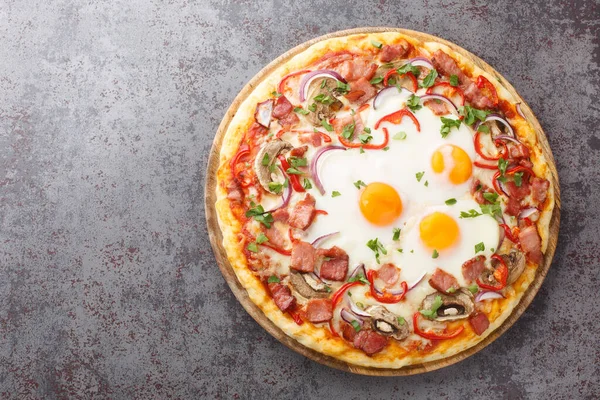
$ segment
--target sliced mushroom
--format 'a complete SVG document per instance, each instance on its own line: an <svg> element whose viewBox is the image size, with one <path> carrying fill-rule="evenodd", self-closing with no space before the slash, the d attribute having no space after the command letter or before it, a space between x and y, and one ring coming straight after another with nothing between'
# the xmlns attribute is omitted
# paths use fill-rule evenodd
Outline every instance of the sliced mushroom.
<svg viewBox="0 0 600 400"><path fill-rule="evenodd" d="M401 324L398 317L383 306L375 305L366 307L365 311L371 315L371 325L373 329L383 335L392 337L397 340L404 340L410 333L408 325L404 319L400 319L403 323Z"/></svg>
<svg viewBox="0 0 600 400"><path fill-rule="evenodd" d="M313 103L316 108L314 112L311 112L306 116L313 125L320 126L322 120L331 118L333 115L343 107L343 103L335 97L333 91L328 86L322 87L323 81L330 82L332 81L328 79L324 78L319 80L315 80L311 85L313 89L309 93L307 103L309 108ZM321 94L325 96L329 96L333 99L336 99L330 104L326 104L314 100L314 98Z"/></svg>
<svg viewBox="0 0 600 400"><path fill-rule="evenodd" d="M472 293L467 289L462 288L455 293L451 295L449 295L439 292L435 292L425 297L421 308L425 310L432 310L436 297L441 296L442 304L437 310L434 320L442 322L443 321L452 321L466 318L472 314L474 310L474 299Z"/></svg>
<svg viewBox="0 0 600 400"><path fill-rule="evenodd" d="M267 192L274 193L269 187L269 183L273 182L271 169L270 167L278 155L290 150L294 147L289 143L279 139L269 142L262 147L257 154L254 164L254 168L260 184ZM263 166L263 160L265 159L265 155L268 155L268 164Z"/></svg>
<svg viewBox="0 0 600 400"><path fill-rule="evenodd" d="M306 299L317 298L328 298L330 294L330 289L326 284L312 276L311 274L305 274L292 270L290 272L290 281L294 290Z"/></svg>
<svg viewBox="0 0 600 400"><path fill-rule="evenodd" d="M514 283L523 272L525 268L526 264L526 259L524 254L518 250L512 249L509 254L501 255L505 262L509 271L509 274L507 280L507 285Z"/></svg>

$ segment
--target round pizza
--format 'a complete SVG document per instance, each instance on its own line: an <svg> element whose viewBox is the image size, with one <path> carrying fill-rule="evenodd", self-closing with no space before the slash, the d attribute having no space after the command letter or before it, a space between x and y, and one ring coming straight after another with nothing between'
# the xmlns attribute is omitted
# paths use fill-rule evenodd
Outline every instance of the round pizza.
<svg viewBox="0 0 600 400"><path fill-rule="evenodd" d="M511 314L544 261L554 200L550 171L533 128L502 81L440 42L425 42L397 31L343 36L317 42L269 72L240 105L226 131L220 151L215 204L227 259L252 302L281 330L306 347L349 364L380 368L398 368L451 356L481 342Z"/></svg>

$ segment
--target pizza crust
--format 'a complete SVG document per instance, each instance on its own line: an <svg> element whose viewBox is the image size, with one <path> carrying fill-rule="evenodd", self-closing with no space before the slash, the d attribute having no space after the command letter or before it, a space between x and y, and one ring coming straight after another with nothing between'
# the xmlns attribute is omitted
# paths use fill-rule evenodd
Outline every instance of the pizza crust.
<svg viewBox="0 0 600 400"><path fill-rule="evenodd" d="M495 87L500 98L515 104L517 100L498 82L497 77L489 74L446 45L435 42L423 43L400 32L381 32L369 34L359 34L320 41L293 57L264 78L240 105L225 134L220 152L220 164L217 175L216 195L217 199L215 204L220 228L223 235L223 245L230 263L240 283L247 292L251 301L258 306L267 317L286 334L308 348L351 364L367 367L396 369L407 365L423 363L449 357L470 348L483 340L504 322L511 314L508 310L513 310L519 303L526 290L535 278L537 266L529 264L505 299L485 304L491 326L479 337L468 326L459 338L442 341L428 354L407 351L394 340L381 352L369 357L342 339L332 337L326 328L307 323L298 326L289 315L280 312L261 282L249 269L239 237L242 226L233 214L227 196L226 188L232 177L229 162L237 152L246 131L252 123L256 104L268 97L275 90L281 78L290 72L302 69L328 53L346 50L352 52L374 52L371 40L392 44L404 39L428 55L439 49L445 52L456 60L464 71L473 75L484 75ZM532 126L521 118L508 119L521 141L529 145L535 174L551 181L550 171ZM542 242L542 252L546 251L549 238L549 227L555 199L552 185L550 185L546 202L537 224Z"/></svg>

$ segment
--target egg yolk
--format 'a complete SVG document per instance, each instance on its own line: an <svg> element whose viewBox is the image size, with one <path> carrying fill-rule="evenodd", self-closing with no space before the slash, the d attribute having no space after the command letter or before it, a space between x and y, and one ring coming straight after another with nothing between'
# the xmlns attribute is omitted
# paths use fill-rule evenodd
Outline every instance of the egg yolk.
<svg viewBox="0 0 600 400"><path fill-rule="evenodd" d="M424 217L420 223L420 237L423 243L428 247L432 249L441 250L445 249L453 245L459 239L459 228L457 223L453 218L446 214L441 212L435 212Z"/></svg>
<svg viewBox="0 0 600 400"><path fill-rule="evenodd" d="M378 182L374 182L365 187L360 196L359 203L361 212L366 219L373 224L380 226L389 225L398 218L402 211L402 202L400 197L396 190L391 186L387 184Z"/></svg>
<svg viewBox="0 0 600 400"><path fill-rule="evenodd" d="M454 184L461 184L465 182L470 178L472 171L472 163L470 158L466 152L460 147L453 145L444 145L436 150L433 154L431 160L431 165L434 172L439 174L446 170L444 155L446 154L450 156L452 160L452 165L448 175L450 181Z"/></svg>

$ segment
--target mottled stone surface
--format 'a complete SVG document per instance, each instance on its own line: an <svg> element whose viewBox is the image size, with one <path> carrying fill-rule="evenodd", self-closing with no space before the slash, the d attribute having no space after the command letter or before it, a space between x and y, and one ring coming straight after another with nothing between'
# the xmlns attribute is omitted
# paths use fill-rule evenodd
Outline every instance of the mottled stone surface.
<svg viewBox="0 0 600 400"><path fill-rule="evenodd" d="M501 398L564 399L600 397L600 353L598 311L600 228L597 207L600 196L599 69L599 6L597 1L440 1L360 2L308 0L288 7L284 1L244 2L176 0L82 1L0 0L0 398L317 398ZM359 26L398 26L427 32L449 39L482 57L508 78L530 104L550 138L561 180L563 206L561 234L555 260L541 291L525 314L504 336L478 354L457 365L422 376L399 378L374 378L355 376L319 365L288 350L259 327L238 304L215 265L205 226L202 189L208 153L216 128L234 96L261 67L291 47L324 33Z"/></svg>

